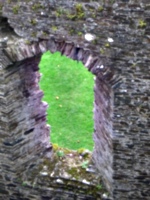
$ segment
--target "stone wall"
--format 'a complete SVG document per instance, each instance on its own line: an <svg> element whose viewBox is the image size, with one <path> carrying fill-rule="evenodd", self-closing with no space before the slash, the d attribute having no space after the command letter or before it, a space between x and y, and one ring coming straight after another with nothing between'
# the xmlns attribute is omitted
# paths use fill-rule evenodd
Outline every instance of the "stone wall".
<svg viewBox="0 0 150 200"><path fill-rule="evenodd" d="M149 95L150 79L149 75L150 63L149 55L150 51L150 6L148 0L106 1L54 1L18 1L12 0L5 2L0 0L0 52L0 104L0 131L1 135L0 144L0 169L2 173L0 180L2 198L17 199L20 194L19 199L32 199L37 198L38 193L32 186L27 193L22 188L20 183L15 180L21 176L23 180L28 180L34 170L42 163L44 159L53 157L52 145L49 142L49 127L46 126L46 104L41 102L42 94L38 87L39 74L38 73L38 64L42 53L48 50L52 52L59 51L63 54L73 59L82 61L85 66L96 76L94 92L95 96L94 111L95 115L94 136L95 147L93 153L93 161L98 172L96 176L101 174L107 188L114 200L141 199L149 200L150 168L149 154L150 150L149 117ZM66 188L64 188L64 199L80 199L101 198L101 197L87 196L84 189L76 195L73 193L66 197ZM54 193L59 190L59 186L54 186L54 192L47 188L47 196L40 199L52 199ZM60 199L62 189L59 197L54 195L56 199ZM31 168L33 171L29 173Z"/></svg>
<svg viewBox="0 0 150 200"><path fill-rule="evenodd" d="M105 84L104 84L102 80L96 79L96 82L94 90L95 92L95 96L94 113L95 117L94 118L95 125L94 130L94 140L95 146L93 154L94 162L95 163L97 168L101 173L101 175L105 181L106 185L110 192L112 190L113 178L113 167L112 169L113 158L112 129L113 108L113 93L110 87L109 87Z"/></svg>

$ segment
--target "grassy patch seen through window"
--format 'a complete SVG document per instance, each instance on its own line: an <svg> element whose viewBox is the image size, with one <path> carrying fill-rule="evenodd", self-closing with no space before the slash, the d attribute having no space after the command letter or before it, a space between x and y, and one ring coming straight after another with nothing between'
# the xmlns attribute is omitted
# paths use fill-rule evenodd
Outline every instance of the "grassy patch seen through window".
<svg viewBox="0 0 150 200"><path fill-rule="evenodd" d="M85 148L91 150L93 149L93 139L92 137L94 124L93 119L93 84L94 86L93 75L89 72L88 72L81 62L78 63L64 56L61 56L59 52L52 54L50 52L46 52L42 57L40 64L40 72L42 76L40 80L40 87L44 92L43 101L46 101L49 105L47 113L47 118L48 122L51 126L51 133L50 135L52 143L57 143L59 146L71 149L76 150L80 148Z"/></svg>

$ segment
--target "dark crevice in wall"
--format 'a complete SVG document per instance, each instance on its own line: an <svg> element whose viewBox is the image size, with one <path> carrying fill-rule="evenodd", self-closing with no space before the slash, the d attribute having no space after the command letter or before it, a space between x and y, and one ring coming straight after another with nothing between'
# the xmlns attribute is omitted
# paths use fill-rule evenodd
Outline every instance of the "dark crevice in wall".
<svg viewBox="0 0 150 200"><path fill-rule="evenodd" d="M1 32L5 31L6 33L6 31L11 32L15 31L14 30L10 25L8 21L8 18L0 16L0 22L1 26L0 27L0 31L3 31Z"/></svg>
<svg viewBox="0 0 150 200"><path fill-rule="evenodd" d="M29 130L24 132L24 135L27 135L34 131L34 128L33 128Z"/></svg>

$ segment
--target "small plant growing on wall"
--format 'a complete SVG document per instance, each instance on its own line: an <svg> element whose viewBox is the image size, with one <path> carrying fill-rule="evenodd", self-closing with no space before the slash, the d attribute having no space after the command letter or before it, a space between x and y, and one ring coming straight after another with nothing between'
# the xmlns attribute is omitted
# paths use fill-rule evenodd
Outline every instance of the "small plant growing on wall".
<svg viewBox="0 0 150 200"><path fill-rule="evenodd" d="M17 5L13 7L13 12L14 14L18 14L20 6L18 5Z"/></svg>
<svg viewBox="0 0 150 200"><path fill-rule="evenodd" d="M138 27L141 28L145 28L147 24L144 20L139 20Z"/></svg>
<svg viewBox="0 0 150 200"><path fill-rule="evenodd" d="M85 161L81 164L81 167L85 169L88 167L89 161L87 160Z"/></svg>
<svg viewBox="0 0 150 200"><path fill-rule="evenodd" d="M64 153L62 150L58 150L60 151L57 151L57 156L60 157L64 157L65 154Z"/></svg>

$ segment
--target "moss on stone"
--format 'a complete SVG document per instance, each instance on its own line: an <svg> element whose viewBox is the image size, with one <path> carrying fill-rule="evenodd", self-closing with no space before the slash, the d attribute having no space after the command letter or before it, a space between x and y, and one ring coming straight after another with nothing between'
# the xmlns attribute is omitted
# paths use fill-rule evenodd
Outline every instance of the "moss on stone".
<svg viewBox="0 0 150 200"><path fill-rule="evenodd" d="M74 10L75 8L74 12L66 12L66 17L71 20L80 20L85 18L85 14L82 4L78 3L79 4L75 4Z"/></svg>
<svg viewBox="0 0 150 200"><path fill-rule="evenodd" d="M147 24L144 20L139 20L138 27L141 28L145 28Z"/></svg>
<svg viewBox="0 0 150 200"><path fill-rule="evenodd" d="M17 5L13 7L13 12L14 14L18 14L20 6L18 5Z"/></svg>
<svg viewBox="0 0 150 200"><path fill-rule="evenodd" d="M100 48L100 53L103 54L105 53L105 50L102 48Z"/></svg>
<svg viewBox="0 0 150 200"><path fill-rule="evenodd" d="M41 3L36 3L38 4L33 4L31 8L32 8L32 10L36 11L36 10L44 8L43 7Z"/></svg>
<svg viewBox="0 0 150 200"><path fill-rule="evenodd" d="M32 37L36 37L37 33L36 32L32 32L31 35Z"/></svg>
<svg viewBox="0 0 150 200"><path fill-rule="evenodd" d="M58 30L58 27L54 26L52 26L52 29L54 32Z"/></svg>
<svg viewBox="0 0 150 200"><path fill-rule="evenodd" d="M55 151L59 150L60 146L59 148L58 144L54 143L52 145L54 151Z"/></svg>
<svg viewBox="0 0 150 200"><path fill-rule="evenodd" d="M82 36L84 34L81 32L76 33L79 35L77 36Z"/></svg>
<svg viewBox="0 0 150 200"><path fill-rule="evenodd" d="M42 33L43 36L47 37L49 35L48 32L44 31Z"/></svg>
<svg viewBox="0 0 150 200"><path fill-rule="evenodd" d="M37 23L38 22L34 19L30 19L32 20L30 21L32 25L36 25Z"/></svg>
<svg viewBox="0 0 150 200"><path fill-rule="evenodd" d="M75 5L75 7L77 19L83 19L85 16L85 14L82 4L79 3Z"/></svg>
<svg viewBox="0 0 150 200"><path fill-rule="evenodd" d="M25 44L30 45L32 43L28 40L25 40Z"/></svg>
<svg viewBox="0 0 150 200"><path fill-rule="evenodd" d="M105 47L109 48L110 46L110 44L109 43L105 43Z"/></svg>
<svg viewBox="0 0 150 200"><path fill-rule="evenodd" d="M99 6L98 9L99 12L101 12L105 9L104 8L103 6Z"/></svg>
<svg viewBox="0 0 150 200"><path fill-rule="evenodd" d="M0 11L2 11L3 6L0 2Z"/></svg>
<svg viewBox="0 0 150 200"><path fill-rule="evenodd" d="M77 153L81 154L86 150L83 148L81 148L77 150Z"/></svg>
<svg viewBox="0 0 150 200"><path fill-rule="evenodd" d="M74 35L76 32L77 31L73 28L72 27L69 31L70 36L71 35Z"/></svg>
<svg viewBox="0 0 150 200"><path fill-rule="evenodd" d="M66 13L66 11L62 8L58 8L55 12L56 17L60 17Z"/></svg>
<svg viewBox="0 0 150 200"><path fill-rule="evenodd" d="M73 14L67 13L67 18L71 20L75 20L76 18L76 14Z"/></svg>

